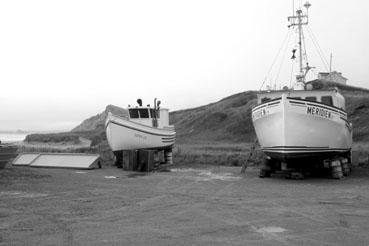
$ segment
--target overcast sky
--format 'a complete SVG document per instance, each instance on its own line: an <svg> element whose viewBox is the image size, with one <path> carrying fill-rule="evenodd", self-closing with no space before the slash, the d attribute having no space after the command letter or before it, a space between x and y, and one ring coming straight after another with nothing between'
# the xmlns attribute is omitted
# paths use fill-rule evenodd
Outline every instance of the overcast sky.
<svg viewBox="0 0 369 246"><path fill-rule="evenodd" d="M242 91L259 89L287 33L287 16L292 14L292 0L219 1L213 0L157 1L104 1L82 0L44 1L0 1L0 129L69 130L84 119L103 111L106 105L111 104L123 107L135 103L137 98L142 98L145 104L151 103L155 97L161 99L164 106L174 110L203 105ZM327 58L333 52L333 69L342 72L349 80L348 84L369 88L369 3L365 0L341 1L340 0L311 1L310 16L310 26ZM286 49L285 63L278 78L278 85L289 84L292 64L290 58L295 36L291 36L291 43ZM308 44L310 65L317 67L312 75L326 70L318 56L314 46ZM276 80L272 71L270 81ZM277 72L281 62L276 62ZM299 5L301 1L295 0L295 5ZM307 32L306 41L310 42Z"/></svg>

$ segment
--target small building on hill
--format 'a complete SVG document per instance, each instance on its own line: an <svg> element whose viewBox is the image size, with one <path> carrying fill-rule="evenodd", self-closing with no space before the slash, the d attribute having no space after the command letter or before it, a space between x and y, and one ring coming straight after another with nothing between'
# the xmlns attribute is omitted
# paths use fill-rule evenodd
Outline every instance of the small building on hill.
<svg viewBox="0 0 369 246"><path fill-rule="evenodd" d="M326 81L333 82L341 84L346 85L348 79L343 76L341 72L334 71L332 72L320 72L318 75L318 79L321 80Z"/></svg>

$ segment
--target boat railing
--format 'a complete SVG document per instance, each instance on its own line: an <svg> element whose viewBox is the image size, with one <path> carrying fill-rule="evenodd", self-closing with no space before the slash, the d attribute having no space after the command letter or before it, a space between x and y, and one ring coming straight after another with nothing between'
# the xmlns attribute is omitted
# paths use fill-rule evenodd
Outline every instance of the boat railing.
<svg viewBox="0 0 369 246"><path fill-rule="evenodd" d="M170 125L168 126L163 126L164 131L165 130L169 130L174 131L175 130L175 126L174 125Z"/></svg>
<svg viewBox="0 0 369 246"><path fill-rule="evenodd" d="M125 115L124 116L122 115L115 115L111 114L113 117L122 119L127 120L129 120L129 117Z"/></svg>

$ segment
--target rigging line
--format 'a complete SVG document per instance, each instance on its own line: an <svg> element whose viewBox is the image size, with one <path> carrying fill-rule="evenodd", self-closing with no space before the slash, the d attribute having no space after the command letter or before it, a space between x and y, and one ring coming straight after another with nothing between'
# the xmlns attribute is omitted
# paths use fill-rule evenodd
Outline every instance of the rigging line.
<svg viewBox="0 0 369 246"><path fill-rule="evenodd" d="M291 30L288 30L285 37L283 42L282 43L282 44L279 49L277 54L274 59L269 69L262 86L263 86L265 82L270 74L272 69L273 68L276 61L279 56L279 55L281 51L284 46L284 44L286 41L289 35L290 31ZM259 90L261 90L262 87L261 86Z"/></svg>
<svg viewBox="0 0 369 246"><path fill-rule="evenodd" d="M325 57L324 53L321 48L314 34L309 26L308 25L307 29L310 35L311 40L312 40L314 45L317 50L318 54L319 55L321 60L322 60L323 64L327 70L328 72L328 63L326 58Z"/></svg>
<svg viewBox="0 0 369 246"><path fill-rule="evenodd" d="M289 32L288 39L284 48L284 50L282 58L281 63L278 70L277 75L275 79L275 84L276 84L279 77L282 66L283 66L286 54L286 53L288 46L291 36L291 34L290 36L291 32Z"/></svg>
<svg viewBox="0 0 369 246"><path fill-rule="evenodd" d="M267 79L267 77L265 77L263 82L259 89L260 92L262 88L263 87Z"/></svg>
<svg viewBox="0 0 369 246"><path fill-rule="evenodd" d="M313 37L313 36L309 29L308 30L310 34L310 39L312 40L312 44L313 43L320 58L325 68L328 70L328 66L327 62L324 57L324 53L323 55L321 49L319 49L317 42Z"/></svg>
<svg viewBox="0 0 369 246"><path fill-rule="evenodd" d="M316 42L314 40L313 44L314 44L320 58L326 70L328 71L328 66L327 62L324 58L324 54L322 54L322 50L321 52L317 46Z"/></svg>
<svg viewBox="0 0 369 246"><path fill-rule="evenodd" d="M291 66L290 81L290 88L292 88L292 83L294 68L294 60L291 60Z"/></svg>
<svg viewBox="0 0 369 246"><path fill-rule="evenodd" d="M323 51L319 44L319 43L311 28L309 27L308 31L312 34L311 35L315 41L315 43L316 43L321 54L326 64L327 66L328 64L328 60L327 62L326 56L325 56Z"/></svg>
<svg viewBox="0 0 369 246"><path fill-rule="evenodd" d="M308 64L308 61L309 63L307 54L306 49L306 43L304 33L302 30L302 41L304 48L304 53L305 59Z"/></svg>
<svg viewBox="0 0 369 246"><path fill-rule="evenodd" d="M318 76L318 75L312 68L311 72L312 71L317 78Z"/></svg>

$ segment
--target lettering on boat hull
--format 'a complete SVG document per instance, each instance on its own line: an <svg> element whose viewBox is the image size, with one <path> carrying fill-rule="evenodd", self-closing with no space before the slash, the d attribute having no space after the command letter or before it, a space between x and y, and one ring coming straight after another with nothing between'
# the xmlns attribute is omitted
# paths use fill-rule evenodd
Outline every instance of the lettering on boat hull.
<svg viewBox="0 0 369 246"><path fill-rule="evenodd" d="M319 107L313 106L308 106L307 109L307 114L317 116L324 117L322 118L332 119L332 115L330 111Z"/></svg>

